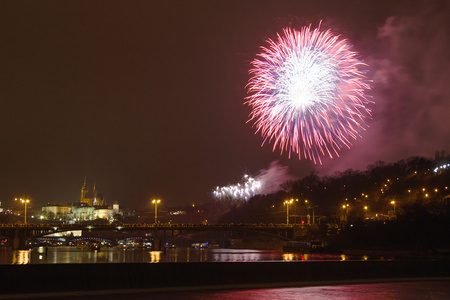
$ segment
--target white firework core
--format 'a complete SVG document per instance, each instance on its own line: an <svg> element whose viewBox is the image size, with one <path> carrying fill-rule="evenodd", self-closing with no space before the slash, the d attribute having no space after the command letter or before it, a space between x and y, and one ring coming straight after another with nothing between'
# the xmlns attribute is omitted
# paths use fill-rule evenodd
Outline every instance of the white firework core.
<svg viewBox="0 0 450 300"><path fill-rule="evenodd" d="M256 132L260 132L265 142L273 142L273 150L279 148L282 152L297 153L299 158L303 157L320 163L323 156L338 156L343 147L350 148L352 140L356 139L366 128L365 120L371 117L371 112L367 105L373 102L367 99L366 92L370 87L364 75L367 65L358 58L359 54L351 50L351 46L348 41L332 34L331 31L320 31L320 27L311 31L311 25L298 31L287 27L277 40L267 40L268 47L261 47L262 51L252 62L251 77L247 86L249 95L246 102L252 109L249 122L254 122Z"/></svg>

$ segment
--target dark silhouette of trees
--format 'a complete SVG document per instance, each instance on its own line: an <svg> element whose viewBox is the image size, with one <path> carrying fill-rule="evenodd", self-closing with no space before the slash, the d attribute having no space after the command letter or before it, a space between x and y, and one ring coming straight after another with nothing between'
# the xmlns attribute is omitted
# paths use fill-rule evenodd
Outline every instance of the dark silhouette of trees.
<svg viewBox="0 0 450 300"><path fill-rule="evenodd" d="M282 204L288 199L296 200L290 208L291 222L293 224L296 216L303 216L315 209L316 222L320 220L321 228L318 232L326 232L325 225L329 228L342 228L336 239L335 247L371 248L410 249L427 249L439 247L450 247L450 239L446 237L450 227L450 167L436 171L435 168L450 161L446 152L440 152L436 160L420 157L412 157L392 163L378 161L370 165L363 171L349 169L332 175L321 177L316 171L301 179L286 182L278 193L256 196L238 206L234 206L220 218L220 222L247 223L286 223L286 206Z"/></svg>

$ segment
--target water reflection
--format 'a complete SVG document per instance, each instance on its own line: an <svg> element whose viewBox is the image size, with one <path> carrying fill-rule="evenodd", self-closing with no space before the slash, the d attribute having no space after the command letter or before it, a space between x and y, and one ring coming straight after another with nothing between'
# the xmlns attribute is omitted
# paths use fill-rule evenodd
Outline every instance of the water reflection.
<svg viewBox="0 0 450 300"><path fill-rule="evenodd" d="M293 261L294 259L294 254L290 253L287 253L283 254L283 260L286 261Z"/></svg>
<svg viewBox="0 0 450 300"><path fill-rule="evenodd" d="M150 263L156 263L160 262L161 258L161 251L151 251L150 253L149 251L150 257Z"/></svg>
<svg viewBox="0 0 450 300"><path fill-rule="evenodd" d="M120 249L116 247L104 248L95 251L82 249L78 249L75 247L40 247L29 250L13 250L5 248L0 248L0 257L2 257L0 264L53 264L76 263L128 263L132 262L151 263L201 262L242 262L246 261L250 262L257 261L299 261L332 260L338 261L380 259L378 258L369 258L368 256L350 257L343 255L310 254L292 253L283 253L282 251L270 250L228 249L204 249L182 248L169 248L164 251L150 251L146 249Z"/></svg>
<svg viewBox="0 0 450 300"><path fill-rule="evenodd" d="M267 260L267 256L266 258L265 254L269 253L265 251L242 249L243 250L232 249L214 249L208 251L211 251L211 260L215 262L223 262L232 261L236 262L243 261L258 261ZM268 260L273 260L272 258Z"/></svg>
<svg viewBox="0 0 450 300"><path fill-rule="evenodd" d="M306 254L292 253L284 253L283 256L283 260L286 261L307 261L312 259L313 260L334 260L335 258L334 256L324 255L319 255L311 256L310 254L304 253Z"/></svg>
<svg viewBox="0 0 450 300"><path fill-rule="evenodd" d="M30 260L30 254L31 250L15 250L13 253L12 260L12 264L29 264Z"/></svg>
<svg viewBox="0 0 450 300"><path fill-rule="evenodd" d="M186 299L207 300L211 299L224 300L244 299L249 300L272 299L297 299L320 300L324 299L343 300L361 300L384 299L409 300L412 299L449 299L450 291L450 280L437 280L435 281L397 282L387 283L356 284L348 285L318 286L304 287L274 288L243 290L205 291L193 291L154 293L135 297L136 300L151 299L166 299L171 300Z"/></svg>

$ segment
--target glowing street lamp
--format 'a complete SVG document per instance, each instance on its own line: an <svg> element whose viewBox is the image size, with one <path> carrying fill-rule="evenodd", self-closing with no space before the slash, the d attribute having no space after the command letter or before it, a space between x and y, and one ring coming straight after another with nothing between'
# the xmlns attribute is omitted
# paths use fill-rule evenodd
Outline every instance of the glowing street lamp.
<svg viewBox="0 0 450 300"><path fill-rule="evenodd" d="M368 206L364 206L365 214L366 219L367 218L368 208Z"/></svg>
<svg viewBox="0 0 450 300"><path fill-rule="evenodd" d="M155 224L157 224L157 205L162 201L159 199L155 199L153 200L152 201L152 202L155 206Z"/></svg>
<svg viewBox="0 0 450 300"><path fill-rule="evenodd" d="M308 225L310 225L310 221L309 208L310 208L308 204L308 200L305 200L305 205L307 209L307 217Z"/></svg>
<svg viewBox="0 0 450 300"><path fill-rule="evenodd" d="M391 204L393 205L394 213L395 211L395 207L396 209L395 205L396 205L395 201L391 201Z"/></svg>
<svg viewBox="0 0 450 300"><path fill-rule="evenodd" d="M24 222L25 226L27 224L26 220L27 206L27 205L30 201L29 199L15 198L15 201L19 201L24 204Z"/></svg>
<svg viewBox="0 0 450 300"><path fill-rule="evenodd" d="M287 209L287 215L286 224L289 225L289 205L293 203L294 200L292 198L291 200L287 200L283 203L286 205Z"/></svg>
<svg viewBox="0 0 450 300"><path fill-rule="evenodd" d="M346 204L342 205L342 206L344 213L344 220L347 219L348 219L349 205L350 204Z"/></svg>
<svg viewBox="0 0 450 300"><path fill-rule="evenodd" d="M305 200L305 204L307 207L307 213L308 225L311 225L310 211L311 207L313 211L313 226L314 224L314 206L311 206L310 202L307 200Z"/></svg>

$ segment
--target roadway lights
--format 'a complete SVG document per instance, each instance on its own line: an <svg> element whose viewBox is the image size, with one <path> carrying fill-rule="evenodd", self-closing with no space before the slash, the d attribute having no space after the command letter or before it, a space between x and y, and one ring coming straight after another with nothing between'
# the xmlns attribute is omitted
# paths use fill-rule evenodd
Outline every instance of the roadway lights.
<svg viewBox="0 0 450 300"><path fill-rule="evenodd" d="M348 222L349 206L349 204L344 204L342 205L343 213L343 221L345 221L347 219Z"/></svg>
<svg viewBox="0 0 450 300"><path fill-rule="evenodd" d="M310 206L307 199L306 201L305 199L305 205L307 205L307 217L308 225L310 225L310 217L309 212Z"/></svg>
<svg viewBox="0 0 450 300"><path fill-rule="evenodd" d="M311 225L311 220L310 211L311 207L313 212L312 220L313 226L315 223L315 215L314 210L315 212L315 207L319 207L317 206L312 205L310 204L312 203L307 200L305 200L305 205L307 205L307 213L308 225Z"/></svg>
<svg viewBox="0 0 450 300"><path fill-rule="evenodd" d="M155 206L155 224L157 224L157 205L162 201L159 199L155 199L153 200L152 201L152 202Z"/></svg>
<svg viewBox="0 0 450 300"><path fill-rule="evenodd" d="M294 200L292 198L291 200L287 200L284 202L284 206L285 204L287 208L287 215L286 224L289 225L289 205L293 203ZM308 201L306 200L305 200L306 202Z"/></svg>
<svg viewBox="0 0 450 300"><path fill-rule="evenodd" d="M394 201L389 202L393 205L394 211L395 213L395 208L396 202Z"/></svg>
<svg viewBox="0 0 450 300"><path fill-rule="evenodd" d="M26 218L27 208L27 204L31 202L30 201L29 199L15 198L15 201L19 201L24 204L24 224L26 225L27 223Z"/></svg>

